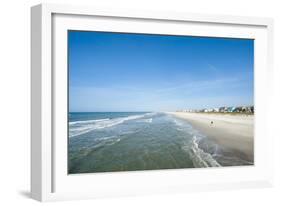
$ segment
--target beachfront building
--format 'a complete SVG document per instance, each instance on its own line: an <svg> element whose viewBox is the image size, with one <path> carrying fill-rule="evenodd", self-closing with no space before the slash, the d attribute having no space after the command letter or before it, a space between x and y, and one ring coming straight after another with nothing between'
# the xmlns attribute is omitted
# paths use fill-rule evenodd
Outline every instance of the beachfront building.
<svg viewBox="0 0 281 206"><path fill-rule="evenodd" d="M220 107L219 110L219 112L227 112L227 107Z"/></svg>
<svg viewBox="0 0 281 206"><path fill-rule="evenodd" d="M236 107L228 107L227 111L232 113L233 112L235 111Z"/></svg>
<svg viewBox="0 0 281 206"><path fill-rule="evenodd" d="M219 112L219 108L214 108L214 110L213 108L214 112Z"/></svg>
<svg viewBox="0 0 281 206"><path fill-rule="evenodd" d="M199 112L206 113L212 113L210 112L219 113L239 113L250 114L254 114L254 106L240 106L234 107L236 106L232 106L230 107L224 107L214 108L196 109L189 109L177 110L177 112L188 112L201 113Z"/></svg>

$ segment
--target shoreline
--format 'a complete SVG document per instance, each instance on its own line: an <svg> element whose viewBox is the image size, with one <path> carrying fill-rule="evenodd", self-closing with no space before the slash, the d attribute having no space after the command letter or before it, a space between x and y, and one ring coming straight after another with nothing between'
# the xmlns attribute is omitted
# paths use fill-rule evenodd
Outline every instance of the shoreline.
<svg viewBox="0 0 281 206"><path fill-rule="evenodd" d="M177 112L168 112L166 113L187 121L195 128L219 145L223 146L224 148L229 149L245 159L250 162L254 162L254 115L247 115L243 114L239 115L206 113Z"/></svg>

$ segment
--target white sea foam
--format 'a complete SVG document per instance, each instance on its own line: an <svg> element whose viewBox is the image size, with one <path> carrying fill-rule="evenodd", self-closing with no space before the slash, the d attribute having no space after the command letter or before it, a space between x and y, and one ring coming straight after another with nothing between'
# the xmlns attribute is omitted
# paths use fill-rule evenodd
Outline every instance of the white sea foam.
<svg viewBox="0 0 281 206"><path fill-rule="evenodd" d="M206 138L196 130L189 124L185 123L185 124L181 121L177 119L174 119L174 123L178 126L177 129L179 131L184 131L191 135L192 137L191 141L189 140L185 143L187 144L182 147L185 151L187 151L195 167L220 167L221 165L213 158L211 154L206 152L202 149L200 148L198 143L201 138Z"/></svg>
<svg viewBox="0 0 281 206"><path fill-rule="evenodd" d="M222 166L212 157L212 155L204 151L200 148L198 144L198 140L196 136L194 135L192 139L192 143L190 148L188 148L189 153L192 158L193 163L195 167L218 167Z"/></svg>
<svg viewBox="0 0 281 206"><path fill-rule="evenodd" d="M196 132L192 127L191 125L186 122L182 122L182 121L177 119L173 119L173 122L178 126L177 129L180 130L184 130L190 133Z"/></svg>
<svg viewBox="0 0 281 206"><path fill-rule="evenodd" d="M221 165L213 158L211 154L206 152L202 149L200 148L198 143L201 138L206 138L196 130L189 124L185 123L185 125L182 121L175 119L174 118L174 123L178 126L177 130L180 131L184 131L192 135L192 140L187 142L183 147L184 150L188 152L189 156L190 156L195 167L220 167Z"/></svg>
<svg viewBox="0 0 281 206"><path fill-rule="evenodd" d="M147 119L139 120L139 122L152 123L152 118Z"/></svg>
<svg viewBox="0 0 281 206"><path fill-rule="evenodd" d="M181 126L184 124L176 119L173 119L173 120L176 125L182 127ZM181 128L181 129L182 129L183 128Z"/></svg>
<svg viewBox="0 0 281 206"><path fill-rule="evenodd" d="M69 125L84 124L88 123L92 123L104 121L109 120L107 117L106 119L102 119L92 120L79 121L69 122Z"/></svg>
<svg viewBox="0 0 281 206"><path fill-rule="evenodd" d="M117 136L106 136L108 137L104 137L96 138L95 141L103 141L106 140L104 141L117 138Z"/></svg>
<svg viewBox="0 0 281 206"><path fill-rule="evenodd" d="M117 118L111 119L106 119L90 120L80 121L70 122L69 125L69 137L73 137L84 134L90 132L94 130L106 128L121 124L127 121L133 120L145 117L148 114L144 114L142 115L135 115L124 117Z"/></svg>
<svg viewBox="0 0 281 206"><path fill-rule="evenodd" d="M110 146L113 145L121 140L122 139L115 137L117 136L112 136L110 137L99 138L95 140L99 142L95 145L91 147L91 149L95 149L106 146Z"/></svg>
<svg viewBox="0 0 281 206"><path fill-rule="evenodd" d="M118 139L114 139L110 141L106 142L107 147L108 146L113 145L121 140L120 138L116 138Z"/></svg>

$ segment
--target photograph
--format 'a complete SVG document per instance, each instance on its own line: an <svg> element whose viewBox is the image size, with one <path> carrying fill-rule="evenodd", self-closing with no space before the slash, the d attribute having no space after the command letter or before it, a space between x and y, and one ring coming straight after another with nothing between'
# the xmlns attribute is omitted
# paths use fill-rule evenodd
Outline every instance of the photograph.
<svg viewBox="0 0 281 206"><path fill-rule="evenodd" d="M131 33L97 31L67 30L68 99L68 174L139 171L173 169L212 168L235 166L254 166L254 39L161 34Z"/></svg>

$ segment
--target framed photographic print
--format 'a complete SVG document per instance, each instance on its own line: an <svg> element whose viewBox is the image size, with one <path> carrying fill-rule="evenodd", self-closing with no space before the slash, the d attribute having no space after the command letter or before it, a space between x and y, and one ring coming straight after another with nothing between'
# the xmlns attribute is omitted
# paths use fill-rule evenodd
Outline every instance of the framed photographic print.
<svg viewBox="0 0 281 206"><path fill-rule="evenodd" d="M268 186L272 185L272 136L267 126L267 121L272 114L269 109L272 89L272 20L267 18L202 15L163 12L126 11L44 4L33 7L31 11L32 17L32 149L31 154L32 170L31 193L33 198L42 201L103 197L138 194L163 193Z"/></svg>

